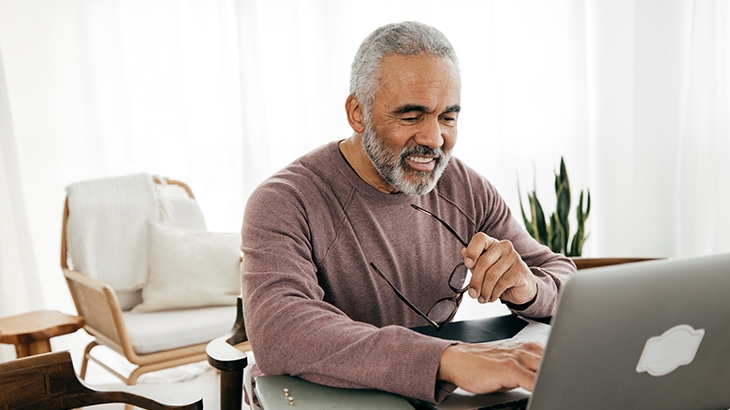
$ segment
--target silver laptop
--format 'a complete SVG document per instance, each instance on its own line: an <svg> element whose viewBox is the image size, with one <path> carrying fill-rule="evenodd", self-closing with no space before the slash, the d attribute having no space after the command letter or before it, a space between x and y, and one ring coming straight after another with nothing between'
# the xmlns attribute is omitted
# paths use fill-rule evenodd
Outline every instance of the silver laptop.
<svg viewBox="0 0 730 410"><path fill-rule="evenodd" d="M582 270L571 278L562 291L533 393L528 399L527 410L604 409L730 409L730 254L707 256L644 262ZM480 408L496 401L513 400L530 396L524 391L513 391L508 393L474 396L455 394L437 407L442 410Z"/></svg>

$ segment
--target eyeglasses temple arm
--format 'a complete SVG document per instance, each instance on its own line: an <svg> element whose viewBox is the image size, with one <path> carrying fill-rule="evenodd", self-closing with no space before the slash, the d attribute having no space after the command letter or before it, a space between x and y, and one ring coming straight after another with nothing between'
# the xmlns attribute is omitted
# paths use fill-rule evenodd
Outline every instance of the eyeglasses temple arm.
<svg viewBox="0 0 730 410"><path fill-rule="evenodd" d="M415 204L411 204L412 207L417 210L436 219L454 235L464 246L464 247L468 247L468 243L447 223L439 217L424 209L419 207Z"/></svg>
<svg viewBox="0 0 730 410"><path fill-rule="evenodd" d="M401 300L413 310L422 317L432 326L436 329L440 329L440 325L431 319L419 309L399 291L391 281L371 262L370 265L389 285L394 291Z"/></svg>

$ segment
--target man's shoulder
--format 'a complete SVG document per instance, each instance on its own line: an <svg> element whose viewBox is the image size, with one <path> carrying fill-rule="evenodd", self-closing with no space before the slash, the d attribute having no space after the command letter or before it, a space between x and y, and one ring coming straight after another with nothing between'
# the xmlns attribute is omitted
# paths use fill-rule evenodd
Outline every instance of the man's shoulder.
<svg viewBox="0 0 730 410"><path fill-rule="evenodd" d="M348 190L348 184L342 176L343 172L338 156L339 152L336 140L319 147L303 155L266 179L253 191L249 199L266 203L287 201L287 198L303 202L309 202L321 198L325 199L335 197L339 192Z"/></svg>
<svg viewBox="0 0 730 410"><path fill-rule="evenodd" d="M284 185L302 189L307 189L311 184L316 184L320 181L334 178L341 172L337 163L335 154L337 154L337 142L332 142L321 146L301 156L278 171L273 174L261 183L257 190L263 187Z"/></svg>

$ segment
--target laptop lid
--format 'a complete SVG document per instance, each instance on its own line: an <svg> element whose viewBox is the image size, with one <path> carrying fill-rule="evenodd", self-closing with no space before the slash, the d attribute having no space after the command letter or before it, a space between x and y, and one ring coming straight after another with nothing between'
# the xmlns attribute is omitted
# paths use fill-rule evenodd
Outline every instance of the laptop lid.
<svg viewBox="0 0 730 410"><path fill-rule="evenodd" d="M602 409L726 409L730 407L730 280L730 254L635 263L583 270L575 274L563 289L528 410L549 410L581 408Z"/></svg>

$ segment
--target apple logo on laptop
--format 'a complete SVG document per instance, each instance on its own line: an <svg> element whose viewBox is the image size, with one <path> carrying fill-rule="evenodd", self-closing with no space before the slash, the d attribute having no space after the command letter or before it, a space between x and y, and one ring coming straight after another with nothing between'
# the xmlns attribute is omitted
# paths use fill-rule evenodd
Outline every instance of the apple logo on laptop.
<svg viewBox="0 0 730 410"><path fill-rule="evenodd" d="M682 365L690 364L693 360L705 333L704 329L695 330L691 326L683 324L672 327L659 336L652 337L647 340L636 368L637 373L645 372L656 377L663 376L672 372Z"/></svg>

